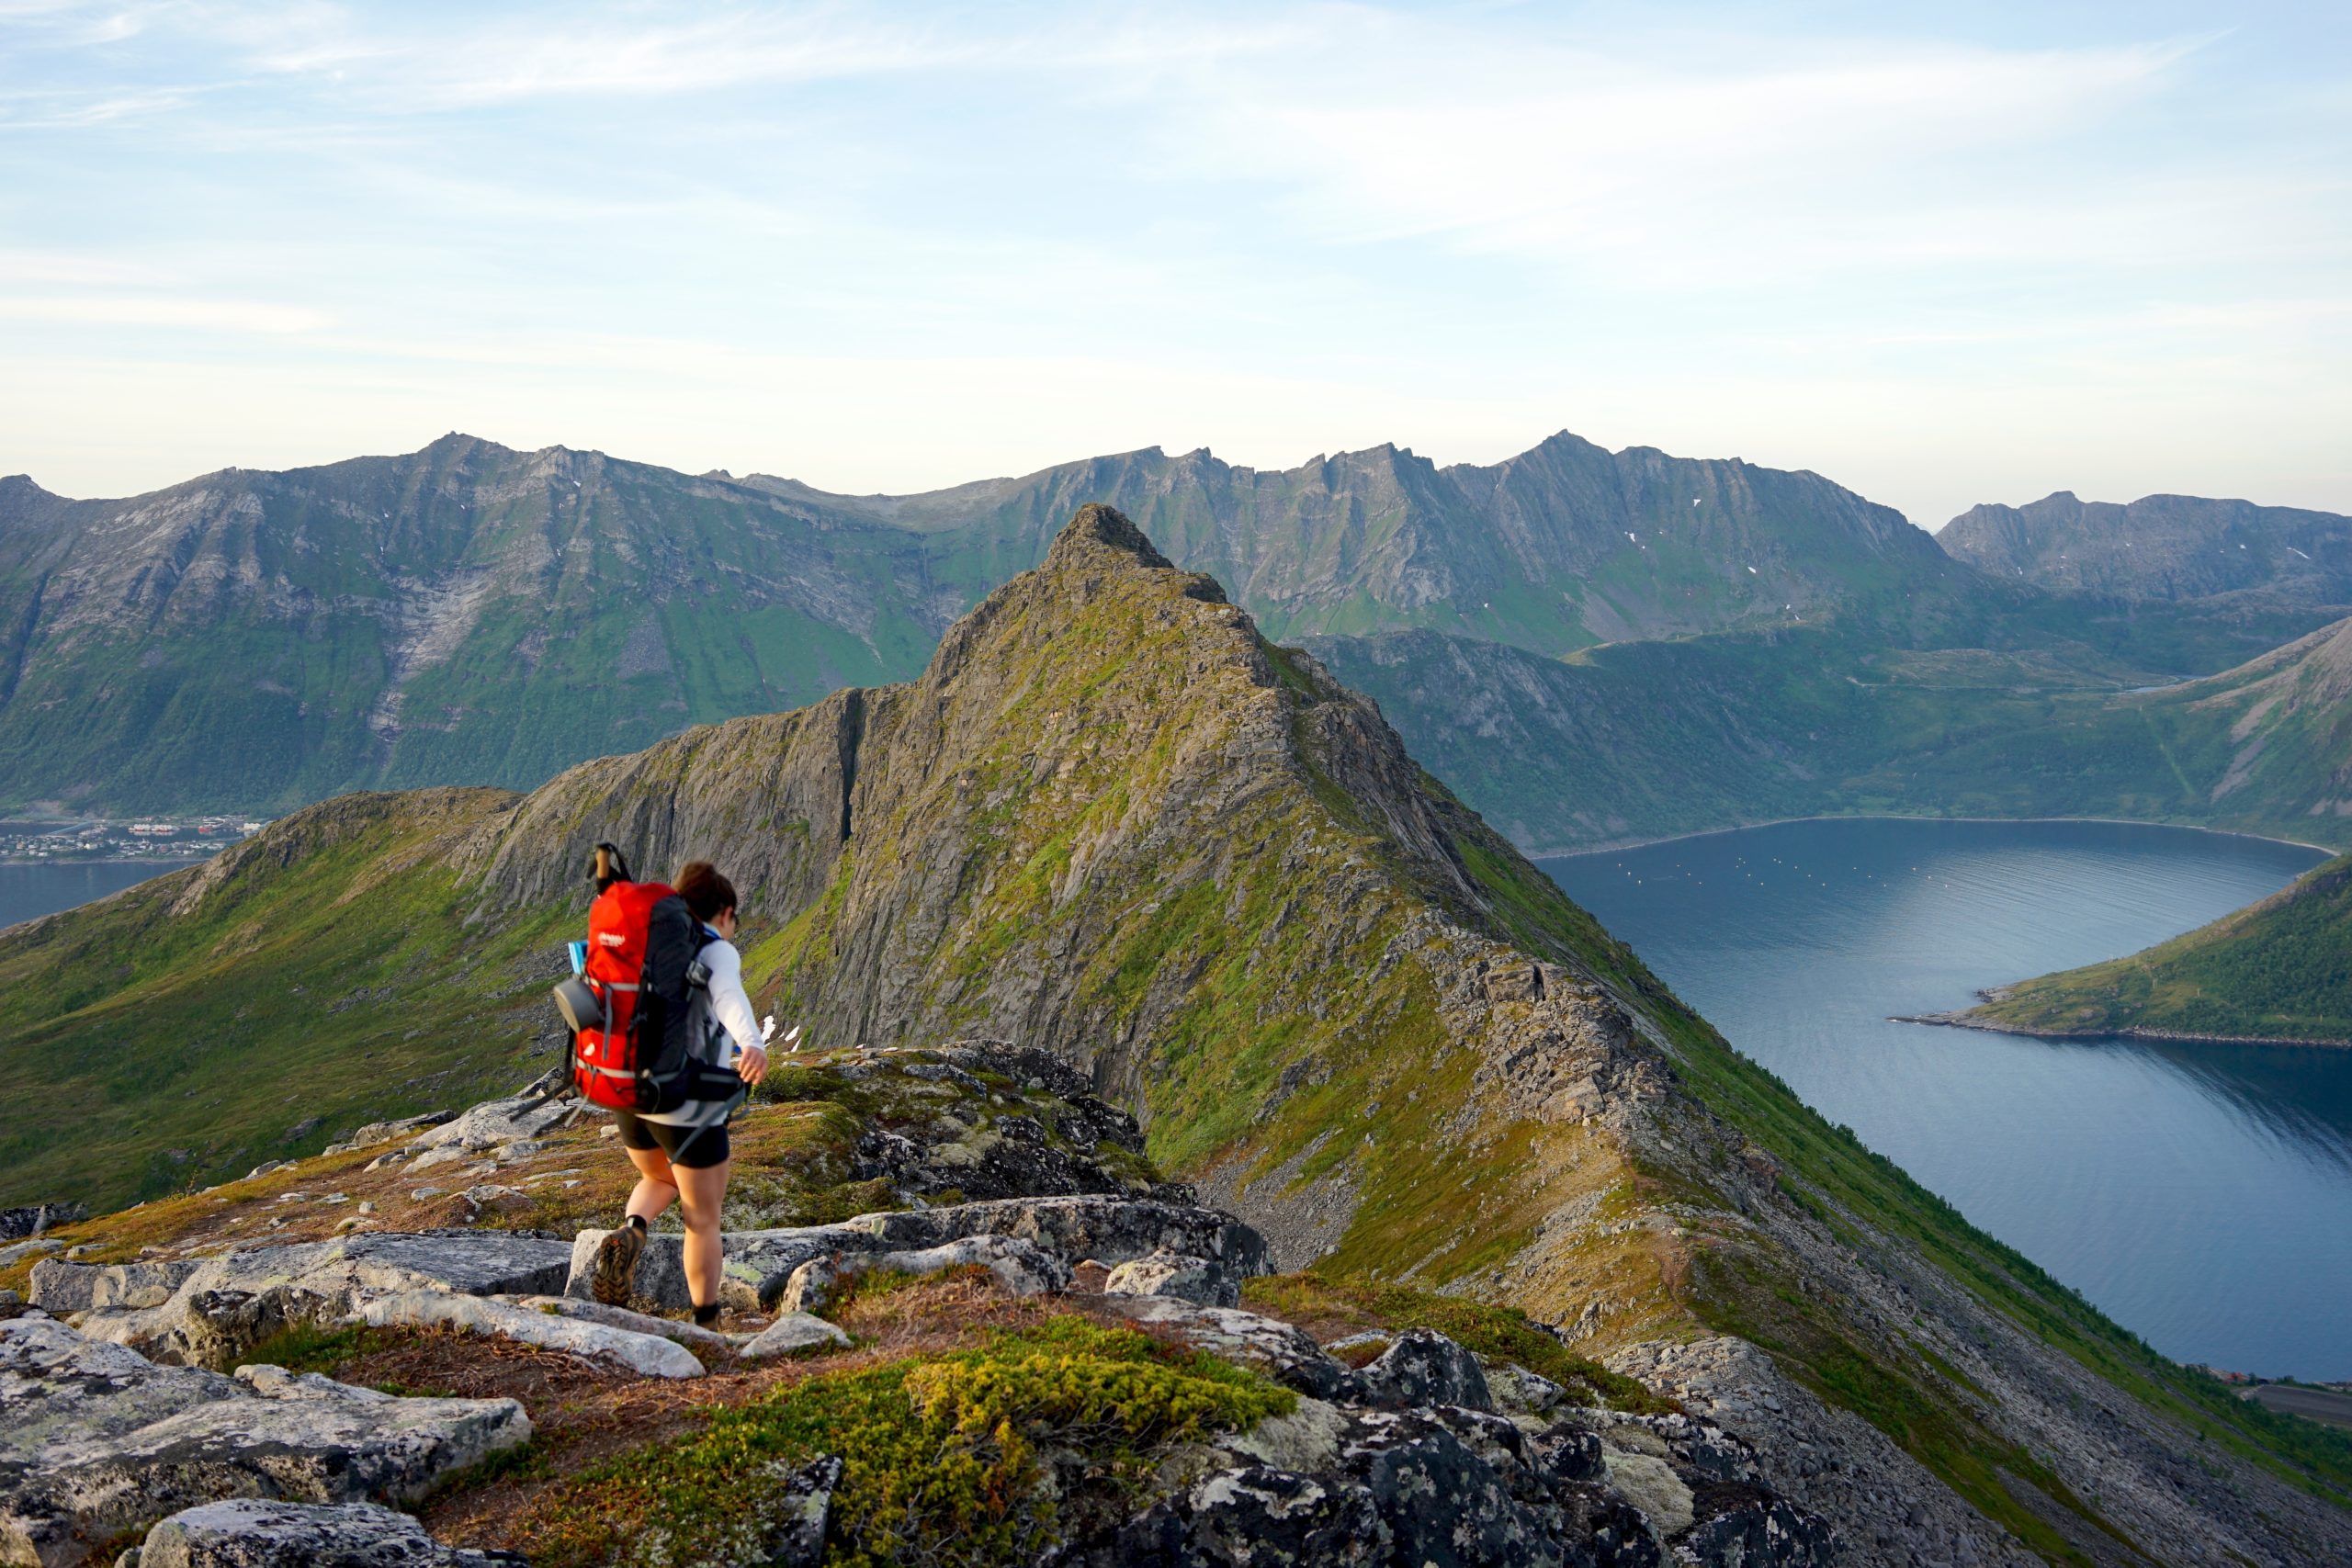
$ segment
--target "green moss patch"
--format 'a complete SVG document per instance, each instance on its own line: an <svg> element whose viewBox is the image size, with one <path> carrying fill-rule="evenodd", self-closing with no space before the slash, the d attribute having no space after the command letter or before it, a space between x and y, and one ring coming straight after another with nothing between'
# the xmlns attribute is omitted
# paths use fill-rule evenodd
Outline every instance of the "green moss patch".
<svg viewBox="0 0 2352 1568"><path fill-rule="evenodd" d="M639 1450L582 1472L538 1500L523 1521L519 1545L543 1568L592 1563L759 1560L780 1520L783 1482L817 1455L839 1455L845 1472L832 1501L831 1562L861 1567L911 1561L942 1565L1028 1561L1055 1539L1068 1502L1050 1486L1046 1448L1082 1450L1092 1479L1117 1495L1136 1489L1165 1444L1246 1427L1295 1407L1295 1396L1260 1376L1200 1353L1174 1350L1142 1335L1068 1316L997 1337L979 1348L812 1376L741 1406L713 1412L697 1432Z"/></svg>

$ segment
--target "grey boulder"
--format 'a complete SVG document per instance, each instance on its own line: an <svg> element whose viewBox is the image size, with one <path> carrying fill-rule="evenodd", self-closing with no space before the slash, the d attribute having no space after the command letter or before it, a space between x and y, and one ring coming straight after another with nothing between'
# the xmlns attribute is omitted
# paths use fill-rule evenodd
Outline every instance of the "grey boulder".
<svg viewBox="0 0 2352 1568"><path fill-rule="evenodd" d="M922 1277L959 1267L982 1267L1012 1295L1037 1295L1066 1291L1071 1280L1071 1270L1060 1258L1028 1241L1012 1236L983 1235L964 1237L921 1249L846 1253L813 1259L793 1271L780 1298L777 1310L786 1314L820 1313L838 1296L842 1284L856 1275L875 1271L893 1271Z"/></svg>
<svg viewBox="0 0 2352 1568"><path fill-rule="evenodd" d="M1241 1280L1238 1276L1207 1259L1160 1250L1142 1258L1124 1262L1112 1269L1102 1284L1102 1293L1119 1295L1170 1295L1205 1305L1234 1307L1239 1304Z"/></svg>
<svg viewBox="0 0 2352 1568"><path fill-rule="evenodd" d="M448 1231L422 1233L363 1232L330 1241L257 1248L198 1260L187 1272L162 1304L142 1308L94 1308L80 1323L89 1336L132 1347L156 1359L183 1364L225 1365L287 1324L349 1315L374 1297L424 1290L469 1295L547 1293L561 1287L571 1251L560 1240L500 1232ZM43 1292L96 1293L104 1269L85 1274L45 1276L35 1283ZM78 1309L49 1305L51 1296L37 1293L34 1303L53 1311Z"/></svg>
<svg viewBox="0 0 2352 1568"><path fill-rule="evenodd" d="M97 1543L191 1505L241 1495L328 1503L420 1496L438 1477L529 1438L531 1423L514 1400L405 1399L266 1366L243 1368L235 1379L197 1369L159 1366L124 1347L88 1339L53 1319L25 1317L0 1323L0 1560L48 1565L81 1562Z"/></svg>
<svg viewBox="0 0 2352 1568"><path fill-rule="evenodd" d="M1340 1393L1348 1377L1347 1370L1303 1331L1289 1323L1238 1309L1203 1305L1172 1296L1105 1296L1102 1306L1136 1323L1167 1330L1189 1346L1256 1369L1299 1392L1328 1401Z"/></svg>
<svg viewBox="0 0 2352 1568"><path fill-rule="evenodd" d="M566 1098L546 1098L528 1093L476 1105L457 1117L429 1128L413 1140L410 1146L420 1151L451 1147L468 1153L481 1153L552 1131L582 1107L579 1101Z"/></svg>
<svg viewBox="0 0 2352 1568"><path fill-rule="evenodd" d="M845 1348L851 1343L848 1336L835 1325L804 1312L780 1314L769 1326L742 1345L739 1353L747 1359L760 1359L797 1353L804 1350Z"/></svg>
<svg viewBox="0 0 2352 1568"><path fill-rule="evenodd" d="M137 1556L140 1568L487 1568L490 1564L524 1562L514 1554L454 1549L438 1544L413 1517L371 1503L317 1505L239 1497L182 1510L153 1528Z"/></svg>
<svg viewBox="0 0 2352 1568"><path fill-rule="evenodd" d="M1401 1410L1445 1404L1490 1413L1496 1406L1487 1381L1476 1356L1445 1336L1431 1330L1417 1328L1403 1331L1391 1339L1385 1351L1354 1374L1354 1383L1362 1402L1377 1408Z"/></svg>
<svg viewBox="0 0 2352 1568"><path fill-rule="evenodd" d="M861 1215L845 1223L843 1228L866 1232L890 1249L925 1248L973 1235L1000 1235L1023 1239L1070 1261L1091 1258L1113 1266L1161 1252L1204 1259L1241 1279L1270 1273L1272 1267L1266 1243L1254 1228L1219 1211L1146 1199L1084 1195L998 1201Z"/></svg>
<svg viewBox="0 0 2352 1568"><path fill-rule="evenodd" d="M487 1298L420 1291L374 1298L360 1309L361 1319L371 1326L441 1326L494 1335L520 1343L585 1357L605 1357L643 1376L687 1380L704 1375L705 1368L688 1348L668 1337Z"/></svg>

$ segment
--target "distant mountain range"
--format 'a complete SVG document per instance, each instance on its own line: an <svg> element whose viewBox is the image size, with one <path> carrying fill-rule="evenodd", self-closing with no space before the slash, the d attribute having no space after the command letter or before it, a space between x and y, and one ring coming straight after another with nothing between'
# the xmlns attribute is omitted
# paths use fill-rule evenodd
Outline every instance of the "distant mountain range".
<svg viewBox="0 0 2352 1568"><path fill-rule="evenodd" d="M803 704L843 684L900 679L917 671L948 622L1001 581L1040 560L1054 521L1093 498L1131 509L1193 566L1224 574L1278 636L1429 626L1555 652L1603 640L1780 623L1946 581L1962 571L1899 516L1815 476L1600 448L1565 434L1500 466L1444 468L1392 446L1269 472L1151 449L919 496L846 498L773 477L695 476L561 447L526 454L454 434L416 453L277 473L228 469L129 501L67 502L20 476L0 481L0 806L48 800L84 809L281 808L356 786L435 783L535 784L579 758L639 747L686 725Z"/></svg>
<svg viewBox="0 0 2352 1568"><path fill-rule="evenodd" d="M1095 499L1132 514L1186 568L1216 573L1275 638L1304 641L1379 702L1424 759L1523 844L1553 850L1830 810L2050 809L2096 795L2102 813L2182 816L2161 766L2105 795L1940 768L1937 754L2033 728L2055 709L2229 669L2347 613L2352 583L2301 566L2346 557L2352 520L2170 497L2118 506L1977 508L1938 538L1819 476L1632 448L1613 454L1564 433L1502 464L1441 466L1393 446L1264 471L1154 448L912 496L844 496L771 475L689 474L560 447L527 454L454 434L416 453L277 473L227 470L125 502L67 502L19 477L0 481L0 808L48 803L80 811L281 810L352 787L474 784L528 788L581 758L633 750L693 725L808 703L838 687L913 675L947 624L997 584L1039 562L1058 520ZM2085 561L2172 562L2145 582ZM2247 794L2194 819L2242 820Z"/></svg>
<svg viewBox="0 0 2352 1568"><path fill-rule="evenodd" d="M1980 505L1951 522L1936 537L1949 554L1996 575L2026 580L2056 593L2101 595L2126 601L2179 600L2233 594L2267 597L2286 603L2335 605L2352 604L2352 517L2255 503L2159 494L2125 504L2084 502L2064 491L2023 507Z"/></svg>

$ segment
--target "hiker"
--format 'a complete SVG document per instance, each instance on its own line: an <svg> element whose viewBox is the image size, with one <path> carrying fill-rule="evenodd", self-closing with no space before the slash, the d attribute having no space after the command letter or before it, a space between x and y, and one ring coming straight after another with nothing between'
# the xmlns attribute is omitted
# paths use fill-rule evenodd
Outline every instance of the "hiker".
<svg viewBox="0 0 2352 1568"><path fill-rule="evenodd" d="M688 1042L698 1062L694 1097L673 1110L651 1112L616 1110L619 1139L640 1175L627 1207L624 1224L599 1243L593 1282L595 1298L609 1304L625 1305L649 1227L676 1199L682 1205L685 1225L684 1267L697 1325L707 1325L718 1317L721 1267L720 1213L730 1168L729 1120L769 1068L762 1033L742 983L740 954L731 941L738 928L737 895L732 884L707 861L695 861L680 871L674 887L706 939L696 956L707 977L691 994Z"/></svg>

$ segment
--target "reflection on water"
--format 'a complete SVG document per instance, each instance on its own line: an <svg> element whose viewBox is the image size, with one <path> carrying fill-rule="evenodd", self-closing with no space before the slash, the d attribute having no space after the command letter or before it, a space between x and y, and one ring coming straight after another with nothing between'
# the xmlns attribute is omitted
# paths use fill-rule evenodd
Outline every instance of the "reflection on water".
<svg viewBox="0 0 2352 1568"><path fill-rule="evenodd" d="M2131 1042L2057 1042L1891 1022L1888 1016L1962 1008L1980 987L2130 953L2272 893L2322 856L2296 846L2177 829L2110 824L1847 821L1782 825L1544 863L1545 868L1739 1047L1777 1073L1805 1099L2172 1356L2267 1373L2352 1377L2352 1051Z"/></svg>
<svg viewBox="0 0 2352 1568"><path fill-rule="evenodd" d="M2290 1047L2239 1047L2226 1054L2186 1044L2123 1041L2098 1043L2099 1049L2122 1044L2161 1058L2184 1076L2199 1082L2244 1120L2249 1135L2280 1139L2352 1169L2352 1072L2313 1070L2312 1051Z"/></svg>
<svg viewBox="0 0 2352 1568"><path fill-rule="evenodd" d="M28 863L0 863L0 927L45 916L102 897L156 875L184 868L187 862L94 862L75 863L35 862Z"/></svg>

